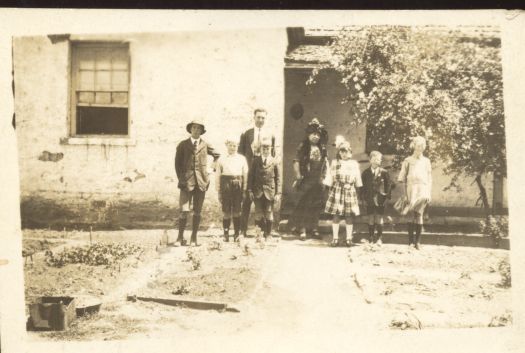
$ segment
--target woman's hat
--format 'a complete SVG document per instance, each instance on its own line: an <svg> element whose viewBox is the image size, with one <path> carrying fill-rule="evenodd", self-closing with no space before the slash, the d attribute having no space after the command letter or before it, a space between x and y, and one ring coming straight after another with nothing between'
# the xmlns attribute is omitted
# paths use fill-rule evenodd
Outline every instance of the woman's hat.
<svg viewBox="0 0 525 353"><path fill-rule="evenodd" d="M188 133L191 133L191 126L195 124L196 125L200 125L202 128L202 134L206 133L205 126L202 122L203 121L197 120L192 120L191 122L187 124L186 129Z"/></svg>
<svg viewBox="0 0 525 353"><path fill-rule="evenodd" d="M322 133L322 130L324 130L324 126L320 124L319 120L317 118L313 118L308 124L306 128L305 129L306 133L309 134L316 132L320 134Z"/></svg>
<svg viewBox="0 0 525 353"><path fill-rule="evenodd" d="M306 128L305 129L307 135L309 135L316 132L319 133L320 137L320 143L324 145L328 142L328 133L324 126L325 125L320 124L319 120L317 118L313 118L308 124Z"/></svg>

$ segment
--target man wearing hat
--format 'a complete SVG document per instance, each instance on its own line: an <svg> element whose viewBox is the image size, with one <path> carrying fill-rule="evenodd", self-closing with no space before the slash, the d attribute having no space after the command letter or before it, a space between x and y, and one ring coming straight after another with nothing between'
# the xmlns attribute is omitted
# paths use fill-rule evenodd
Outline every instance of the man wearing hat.
<svg viewBox="0 0 525 353"><path fill-rule="evenodd" d="M275 157L275 137L264 127L267 115L267 111L261 107L254 110L254 126L241 134L240 140L238 148L238 153L245 156L249 169L251 169L253 160L255 156L259 156L261 154L260 145L262 139L269 137L271 141L271 145L270 152L271 156ZM246 235L249 217L252 201L249 197L245 197L242 208L241 223L241 234Z"/></svg>
<svg viewBox="0 0 525 353"><path fill-rule="evenodd" d="M212 148L210 144L204 141L201 137L206 131L203 123L198 120L194 120L186 125L186 130L191 134L190 138L184 140L178 144L175 157L175 168L178 180L178 187L180 190L179 207L180 206L179 228L178 237L175 246L185 245L184 232L186 226L188 213L193 209L193 214L192 231L190 245L197 246L197 233L201 217L200 215L206 191L209 185L209 179L207 167L207 156L211 154L216 162L220 155Z"/></svg>

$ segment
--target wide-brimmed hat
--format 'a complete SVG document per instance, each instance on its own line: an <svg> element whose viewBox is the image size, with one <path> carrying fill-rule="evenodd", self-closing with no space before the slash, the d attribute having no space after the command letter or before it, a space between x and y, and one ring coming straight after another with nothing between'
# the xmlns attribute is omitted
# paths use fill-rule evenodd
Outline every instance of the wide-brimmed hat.
<svg viewBox="0 0 525 353"><path fill-rule="evenodd" d="M326 144L328 140L328 133L323 124L321 124L317 118L313 118L308 124L305 129L306 134L309 135L313 133L319 133L320 137L320 143L322 144Z"/></svg>
<svg viewBox="0 0 525 353"><path fill-rule="evenodd" d="M317 118L313 118L308 124L305 129L306 133L309 134L316 132L320 133L321 135L321 130L324 129L324 126L320 124L319 120Z"/></svg>
<svg viewBox="0 0 525 353"><path fill-rule="evenodd" d="M205 126L202 121L198 120L192 120L191 122L187 124L186 129L188 133L191 133L191 126L195 124L196 125L200 125L202 128L202 134L206 133Z"/></svg>

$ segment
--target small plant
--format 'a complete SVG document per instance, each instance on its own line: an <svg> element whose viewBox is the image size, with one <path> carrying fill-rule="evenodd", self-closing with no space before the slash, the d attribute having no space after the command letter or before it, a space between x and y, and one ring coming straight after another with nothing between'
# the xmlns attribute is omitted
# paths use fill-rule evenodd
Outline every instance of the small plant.
<svg viewBox="0 0 525 353"><path fill-rule="evenodd" d="M67 248L56 254L49 250L45 251L45 261L48 266L57 267L62 267L68 264L85 264L93 266L98 266L103 265L109 267L120 262L129 256L134 255L138 258L145 251L141 246L129 243L95 243L87 246L79 246Z"/></svg>
<svg viewBox="0 0 525 353"><path fill-rule="evenodd" d="M466 280L472 279L470 273L467 271L463 271L460 276L460 279L468 279Z"/></svg>
<svg viewBox="0 0 525 353"><path fill-rule="evenodd" d="M500 286L504 288L510 288L511 286L511 273L510 264L508 260L509 259L505 259L501 260L498 266L498 270L500 274L501 278Z"/></svg>
<svg viewBox="0 0 525 353"><path fill-rule="evenodd" d="M512 316L510 312L506 312L503 314L492 317L491 321L488 326L491 327L499 327L511 325L513 321Z"/></svg>
<svg viewBox="0 0 525 353"><path fill-rule="evenodd" d="M249 244L245 243L242 247L242 251L244 256L247 256L252 255L252 252L250 247Z"/></svg>
<svg viewBox="0 0 525 353"><path fill-rule="evenodd" d="M190 248L186 251L186 255L187 257L185 261L191 263L191 268L194 270L199 270L197 269L201 268L201 259L196 252Z"/></svg>
<svg viewBox="0 0 525 353"><path fill-rule="evenodd" d="M484 235L489 236L493 238L495 244L498 246L501 240L508 237L509 230L508 221L508 216L490 216L485 220L480 221L480 230Z"/></svg>
<svg viewBox="0 0 525 353"><path fill-rule="evenodd" d="M414 314L404 312L399 314L390 322L390 327L394 329L399 329L403 330L410 329L422 329L422 325L420 321Z"/></svg>
<svg viewBox="0 0 525 353"><path fill-rule="evenodd" d="M177 295L182 295L189 294L189 289L183 284L178 286L177 287L173 292L172 290L172 294Z"/></svg>
<svg viewBox="0 0 525 353"><path fill-rule="evenodd" d="M214 236L212 239L208 244L208 250L213 251L218 251L222 250L223 242L222 238Z"/></svg>

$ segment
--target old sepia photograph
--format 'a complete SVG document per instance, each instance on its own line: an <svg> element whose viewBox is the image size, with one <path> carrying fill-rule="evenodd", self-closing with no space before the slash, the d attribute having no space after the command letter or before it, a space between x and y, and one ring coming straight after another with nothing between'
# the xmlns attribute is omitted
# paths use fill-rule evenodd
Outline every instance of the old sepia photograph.
<svg viewBox="0 0 525 353"><path fill-rule="evenodd" d="M92 31L15 35L11 36L13 113L10 124L14 130L19 171L21 239L25 312L21 312L29 342L85 342L220 337L283 337L290 335L348 337L342 346L402 333L422 337L439 332L493 334L512 329L514 313L510 259L508 166L501 27L498 23L403 24L319 23L306 21L256 28L147 31Z"/></svg>

